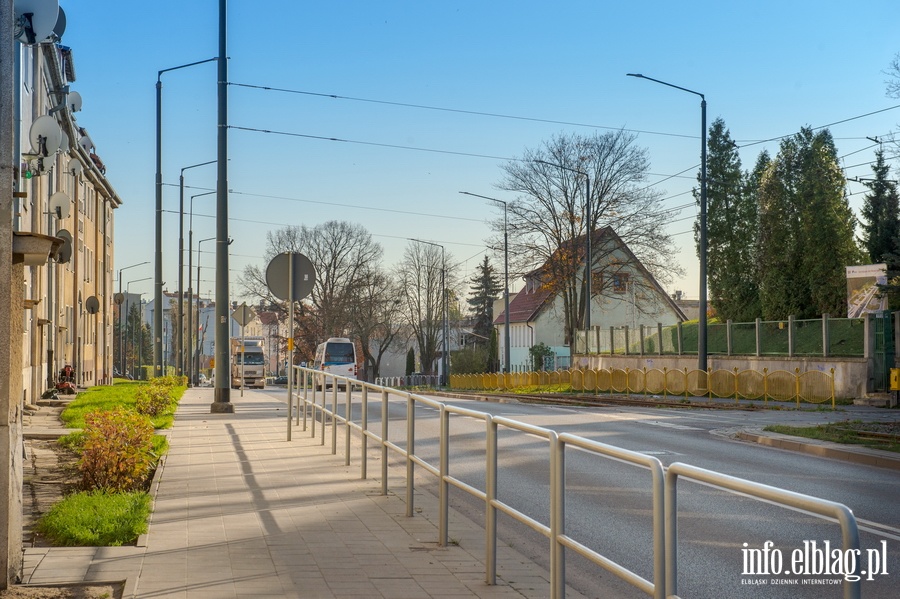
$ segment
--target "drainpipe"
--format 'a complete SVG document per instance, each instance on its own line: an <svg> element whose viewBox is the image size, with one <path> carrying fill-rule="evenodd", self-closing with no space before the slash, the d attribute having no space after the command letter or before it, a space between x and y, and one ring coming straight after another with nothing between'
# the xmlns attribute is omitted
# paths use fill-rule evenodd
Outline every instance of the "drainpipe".
<svg viewBox="0 0 900 599"><path fill-rule="evenodd" d="M531 355L530 350L534 345L534 330L532 326L526 321L526 325L530 330L530 335L529 354L529 358ZM533 367L534 365L535 364L530 365Z"/></svg>

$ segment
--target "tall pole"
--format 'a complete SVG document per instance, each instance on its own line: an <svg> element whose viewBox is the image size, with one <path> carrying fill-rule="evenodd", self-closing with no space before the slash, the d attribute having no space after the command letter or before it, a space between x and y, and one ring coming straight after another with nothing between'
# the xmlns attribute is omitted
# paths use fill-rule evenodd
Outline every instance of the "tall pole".
<svg viewBox="0 0 900 599"><path fill-rule="evenodd" d="M509 286L509 267L508 260L509 256L508 245L508 202L501 200L481 195L463 191L459 193L488 200L503 205L504 211L504 366L503 371L509 372L511 363L510 352L510 341L511 337L510 333Z"/></svg>
<svg viewBox="0 0 900 599"><path fill-rule="evenodd" d="M219 0L219 55L223 59L218 61L218 126L216 240L216 261L215 354L216 358L214 402L210 406L211 413L233 413L234 409L230 401L229 358L229 299L228 295L229 281L228 232L228 191L227 106L227 80L228 82L226 33L227 19L227 0Z"/></svg>
<svg viewBox="0 0 900 599"><path fill-rule="evenodd" d="M707 353L707 159L706 104L705 95L699 92L675 85L639 74L628 73L627 76L641 78L699 96L701 100L701 181L699 225L700 229L699 242L699 263L700 267L698 341L698 370L706 372L708 364Z"/></svg>
<svg viewBox="0 0 900 599"><path fill-rule="evenodd" d="M124 347L125 338L122 321L122 312L120 307L119 319L120 345L120 352L121 374L124 375L126 366ZM122 294L122 274L124 270L144 265L149 264L149 260L144 262L132 265L119 269L119 293ZM127 320L127 308L126 306L126 322Z"/></svg>
<svg viewBox="0 0 900 599"><path fill-rule="evenodd" d="M162 231L162 132L162 88L161 77L163 73L217 60L217 58L211 58L157 71L158 75L156 86L156 164L155 187L155 268L154 303L155 307L153 323L154 351L154 366L156 375L160 375L162 368L162 324L163 320L162 307L163 300Z"/></svg>
<svg viewBox="0 0 900 599"><path fill-rule="evenodd" d="M179 179L179 242L178 265L178 294L179 300L178 315L177 348L177 374L180 375L184 373L188 373L188 387L193 383L190 374L190 364L193 360L186 360L185 352L184 335L185 328L184 323L184 301L183 272L184 268L183 259L183 243L184 239L183 230L184 202L184 172L189 169L214 163L214 160L182 168ZM188 314L188 325L186 329L190 338L191 334L191 303L190 282L191 278L190 259L191 242L189 238L189 256L188 279L189 302L187 310ZM191 210L189 232L189 237L192 237L192 203L195 196L191 196Z"/></svg>
<svg viewBox="0 0 900 599"><path fill-rule="evenodd" d="M200 278L201 272L201 246L203 242L217 239L214 237L209 238L198 241L198 253L197 276L197 291L198 295L197 308L197 328L200 329L200 286L201 282ZM200 367L200 358L202 351L202 346L199 333L198 335L195 355L195 369L194 371L199 379Z"/></svg>

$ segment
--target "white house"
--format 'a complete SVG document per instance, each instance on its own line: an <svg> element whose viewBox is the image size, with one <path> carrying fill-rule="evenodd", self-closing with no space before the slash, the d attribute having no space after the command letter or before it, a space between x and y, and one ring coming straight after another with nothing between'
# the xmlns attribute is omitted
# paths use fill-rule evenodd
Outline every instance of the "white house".
<svg viewBox="0 0 900 599"><path fill-rule="evenodd" d="M610 226L594 232L592 240L592 280L591 323L593 331L624 327L636 330L642 325L655 328L657 324L669 325L686 320L685 314L631 251ZM564 298L547 281L549 269L546 264L526 275L524 288L510 298L510 371L531 370L530 348L543 343L553 351L555 358L552 368L568 366L573 352L565 334ZM505 352L505 316L500 301L495 306L494 326L499 334L501 362ZM575 349L579 353L585 352L582 340ZM575 339L585 339L581 331ZM592 344L591 351L596 351L596 344ZM577 238L573 244L582 243Z"/></svg>

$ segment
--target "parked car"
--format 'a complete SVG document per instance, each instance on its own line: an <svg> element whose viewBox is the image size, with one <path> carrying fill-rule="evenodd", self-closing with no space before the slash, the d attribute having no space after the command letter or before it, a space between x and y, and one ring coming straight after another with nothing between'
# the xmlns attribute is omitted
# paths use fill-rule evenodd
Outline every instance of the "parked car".
<svg viewBox="0 0 900 599"><path fill-rule="evenodd" d="M287 376L279 376L274 378L273 384L278 385L285 385L285 387L288 383Z"/></svg>

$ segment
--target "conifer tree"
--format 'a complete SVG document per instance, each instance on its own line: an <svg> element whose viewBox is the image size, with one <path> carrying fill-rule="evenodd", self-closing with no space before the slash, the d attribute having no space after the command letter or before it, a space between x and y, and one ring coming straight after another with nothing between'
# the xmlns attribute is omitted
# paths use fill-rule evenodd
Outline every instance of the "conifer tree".
<svg viewBox="0 0 900 599"><path fill-rule="evenodd" d="M476 337L476 344L482 346L486 345L493 327L493 303L502 291L502 287L498 276L489 262L488 257L485 255L483 262L478 265L476 274L470 279L471 291L467 300L475 319L473 331Z"/></svg>

